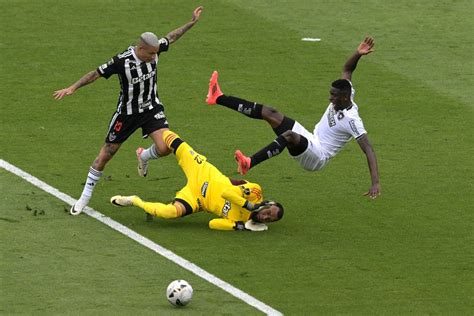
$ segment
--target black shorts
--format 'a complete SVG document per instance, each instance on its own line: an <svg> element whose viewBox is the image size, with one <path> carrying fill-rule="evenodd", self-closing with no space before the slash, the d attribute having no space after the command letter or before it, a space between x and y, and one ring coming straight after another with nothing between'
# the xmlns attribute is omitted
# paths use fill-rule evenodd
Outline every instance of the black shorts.
<svg viewBox="0 0 474 316"><path fill-rule="evenodd" d="M142 128L142 134L145 139L150 133L160 129L169 127L166 117L164 113L164 109L162 105L156 106L151 110L141 113L129 115L115 112L110 122L108 132L105 141L107 143L122 143L126 141L130 135L132 135L138 128Z"/></svg>

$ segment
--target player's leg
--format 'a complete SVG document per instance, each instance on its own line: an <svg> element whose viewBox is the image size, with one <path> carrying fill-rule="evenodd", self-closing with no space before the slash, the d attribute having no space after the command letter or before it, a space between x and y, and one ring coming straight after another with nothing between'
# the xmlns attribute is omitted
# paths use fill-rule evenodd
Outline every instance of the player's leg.
<svg viewBox="0 0 474 316"><path fill-rule="evenodd" d="M294 156L298 155L305 151L308 146L308 140L303 136L291 130L288 130L281 134L269 144L249 157L245 156L240 150L235 151L235 156L238 166L238 171L241 175L245 175L249 170L262 162L280 154L287 146L291 155Z"/></svg>
<svg viewBox="0 0 474 316"><path fill-rule="evenodd" d="M130 118L125 115L121 115L115 112L109 125L109 130L105 142L96 158L90 167L81 196L75 204L70 208L70 214L77 215L81 213L85 206L87 206L92 196L94 188L100 179L107 163L111 160L122 144L137 128L130 119Z"/></svg>
<svg viewBox="0 0 474 316"><path fill-rule="evenodd" d="M163 133L168 130L168 123L164 114L164 110L162 106L159 106L154 109L140 114L141 125L144 139L149 136L153 140L153 144L146 149L139 147L136 152L138 163L138 172L140 176L144 177L147 175L148 165L148 161L156 159L160 157L166 156L171 152L163 141Z"/></svg>
<svg viewBox="0 0 474 316"><path fill-rule="evenodd" d="M134 206L138 207L142 209L148 214L158 217L168 219L176 218L181 217L187 215L186 207L183 203L179 201L175 201L171 203L167 204L156 202L151 202L143 201L140 197L136 196L113 196L110 201L113 205L118 206L124 207L129 206Z"/></svg>
<svg viewBox="0 0 474 316"><path fill-rule="evenodd" d="M206 102L211 105L216 104L222 105L233 110L255 119L262 119L268 122L269 124L274 130L282 124L285 116L272 107L261 104L236 97L230 96L223 94L217 81L218 77L217 71L214 71L211 77Z"/></svg>
<svg viewBox="0 0 474 316"><path fill-rule="evenodd" d="M198 211L199 209L197 202L197 198L193 194L191 188L186 186L178 192L173 202L166 204L158 202L150 202L144 201L137 196L113 196L110 201L114 206L135 206L141 208L148 214L158 217L168 219L182 217Z"/></svg>

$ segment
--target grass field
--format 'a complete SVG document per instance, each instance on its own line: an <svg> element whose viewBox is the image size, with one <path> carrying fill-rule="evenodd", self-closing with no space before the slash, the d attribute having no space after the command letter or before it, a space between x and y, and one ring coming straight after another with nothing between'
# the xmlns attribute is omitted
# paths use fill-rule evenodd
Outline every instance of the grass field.
<svg viewBox="0 0 474 316"><path fill-rule="evenodd" d="M275 106L311 130L327 106L329 84L339 76L343 63L367 33L376 38L376 52L362 59L353 77L360 112L378 157L383 195L373 202L360 195L369 188L370 180L365 157L353 141L320 173L303 172L285 153L252 169L247 178L262 185L266 197L280 201L285 207L285 217L264 233L215 232L206 228L210 215L200 214L178 220L146 222L143 213L135 209L116 210L107 200L114 194L138 194L148 200L169 201L186 180L172 155L153 163L146 179L137 176L134 148L151 144L136 133L123 146L107 168L94 193L90 206L287 315L360 314L431 314L472 315L474 310L473 161L473 109L471 94L474 81L473 1L304 1L222 0L208 1L0 1L0 43L2 51L0 65L0 157L69 195L78 198L89 167L101 146L119 91L117 78L97 81L58 103L52 97L53 91L67 86L132 44L141 32L150 30L162 35L187 22L198 3L205 6L200 22L160 57L159 90L172 128L228 176L238 177L232 155L236 148L250 154L273 139L273 133L262 121L250 120L226 109L204 105L210 73L218 68L223 92ZM67 215L68 205L0 168L0 277L0 314L159 314L242 315L261 314L258 310L85 215L74 217ZM196 291L192 303L182 310L174 309L165 299L164 291L169 282L180 277L189 281ZM301 42L302 37L319 37L320 43Z"/></svg>

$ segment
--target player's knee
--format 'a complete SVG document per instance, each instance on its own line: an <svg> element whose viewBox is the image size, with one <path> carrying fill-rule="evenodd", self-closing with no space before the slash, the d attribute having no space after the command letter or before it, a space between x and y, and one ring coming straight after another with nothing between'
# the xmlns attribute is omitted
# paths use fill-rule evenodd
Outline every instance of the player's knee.
<svg viewBox="0 0 474 316"><path fill-rule="evenodd" d="M297 144L300 142L301 135L291 130L286 130L282 135L287 141L290 144L296 145Z"/></svg>
<svg viewBox="0 0 474 316"><path fill-rule="evenodd" d="M268 106L264 106L262 109L262 117L273 126L277 126L280 125L283 120L284 116L276 109L272 107Z"/></svg>

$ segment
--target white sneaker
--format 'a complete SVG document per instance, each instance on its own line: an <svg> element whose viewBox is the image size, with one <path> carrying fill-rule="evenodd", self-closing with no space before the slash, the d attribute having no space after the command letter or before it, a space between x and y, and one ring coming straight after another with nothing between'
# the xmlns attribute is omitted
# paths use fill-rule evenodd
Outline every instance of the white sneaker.
<svg viewBox="0 0 474 316"><path fill-rule="evenodd" d="M147 175L148 163L142 160L141 158L141 154L144 150L144 148L140 147L138 148L137 148L136 152L138 163L138 172L139 176L144 177Z"/></svg>
<svg viewBox="0 0 474 316"><path fill-rule="evenodd" d="M113 205L122 207L129 206L133 205L133 198L137 197L135 196L125 196L117 195L112 197L111 197L110 201Z"/></svg>

